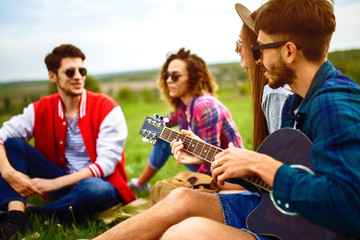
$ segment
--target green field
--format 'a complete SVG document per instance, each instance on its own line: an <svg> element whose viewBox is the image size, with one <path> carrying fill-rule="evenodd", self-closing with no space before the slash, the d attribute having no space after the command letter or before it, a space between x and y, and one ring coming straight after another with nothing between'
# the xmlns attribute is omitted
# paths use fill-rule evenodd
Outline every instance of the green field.
<svg viewBox="0 0 360 240"><path fill-rule="evenodd" d="M152 145L142 141L142 136L138 133L146 117L151 116L155 113L162 115L166 115L170 110L166 104L162 100L157 100L151 103L123 103L119 102L126 118L129 134L127 139L125 148L126 156L126 170L129 178L136 177L141 173L146 164L148 155L150 153ZM112 225L107 225L97 220L92 216L88 216L81 219L77 219L73 222L60 226L54 221L45 221L44 219L34 216L29 216L28 219L34 225L34 230L25 236L22 236L17 239L48 239L90 239L100 234L108 229ZM219 98L230 111L236 123L243 138L244 145L248 148L252 147L252 121L250 105L250 98L241 96L235 90L219 91ZM150 183L153 184L159 180L173 176L178 172L182 170L186 170L185 166L178 165L175 160L171 157L162 170L157 173ZM38 198L34 198L29 201L35 203L41 202ZM139 197L147 198L149 194L141 194L137 193ZM0 124L7 118L5 117L0 120Z"/></svg>

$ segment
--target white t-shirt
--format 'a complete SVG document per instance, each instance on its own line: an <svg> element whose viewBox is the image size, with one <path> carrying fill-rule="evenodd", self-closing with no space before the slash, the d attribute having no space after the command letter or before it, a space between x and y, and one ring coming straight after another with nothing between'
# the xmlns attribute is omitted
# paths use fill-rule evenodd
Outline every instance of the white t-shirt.
<svg viewBox="0 0 360 240"><path fill-rule="evenodd" d="M281 123L281 115L284 104L288 97L293 94L290 87L287 85L283 85L285 86L275 89L273 89L266 84L264 87L263 91L261 107L266 119L267 125L268 130L270 134L276 130L280 129Z"/></svg>

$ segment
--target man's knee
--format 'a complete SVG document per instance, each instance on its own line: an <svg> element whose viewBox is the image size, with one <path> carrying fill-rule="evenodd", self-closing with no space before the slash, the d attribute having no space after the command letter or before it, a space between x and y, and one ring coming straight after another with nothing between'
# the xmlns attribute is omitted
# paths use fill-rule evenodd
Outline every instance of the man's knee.
<svg viewBox="0 0 360 240"><path fill-rule="evenodd" d="M23 146L25 141L23 139L17 138L11 138L7 139L4 143L4 145L6 149L13 148L18 149L22 147L20 146Z"/></svg>
<svg viewBox="0 0 360 240"><path fill-rule="evenodd" d="M17 138L9 138L4 142L4 146L7 154L8 159L12 166L19 171L24 168L24 165L22 160L24 160L26 156L25 151L26 153L26 144L27 144L23 139Z"/></svg>
<svg viewBox="0 0 360 240"><path fill-rule="evenodd" d="M192 212L194 207L196 207L196 200L199 194L199 192L184 187L180 187L175 189L171 191L169 195L165 198L162 200L167 204L171 206L171 208L175 209L179 214L183 214L187 215L191 213Z"/></svg>
<svg viewBox="0 0 360 240"><path fill-rule="evenodd" d="M166 197L170 199L169 200L177 202L182 202L191 200L194 196L198 194L199 193L195 191L188 188L182 187L179 188L176 188L170 192L170 194Z"/></svg>
<svg viewBox="0 0 360 240"><path fill-rule="evenodd" d="M192 236L197 236L199 235L195 233L200 230L198 226L199 220L200 222L202 218L198 217L191 217L171 227L165 232L161 238L161 240L183 239L191 239ZM198 239L197 237L194 239Z"/></svg>
<svg viewBox="0 0 360 240"><path fill-rule="evenodd" d="M92 197L102 196L106 195L112 185L109 183L99 178L91 177L93 178L89 178L83 179L75 186L74 190L79 192L87 196Z"/></svg>

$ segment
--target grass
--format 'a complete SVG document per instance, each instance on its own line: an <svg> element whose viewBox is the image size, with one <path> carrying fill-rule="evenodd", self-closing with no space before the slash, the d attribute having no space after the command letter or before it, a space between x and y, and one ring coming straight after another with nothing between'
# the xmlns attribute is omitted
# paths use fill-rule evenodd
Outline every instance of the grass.
<svg viewBox="0 0 360 240"><path fill-rule="evenodd" d="M138 133L146 117L151 116L155 113L162 115L168 114L170 110L164 101L159 100L149 103L119 103L124 113L127 122L128 130L128 136L125 148L126 156L126 170L129 179L139 176L146 164L148 155L151 151L152 145L147 143L142 142L142 136ZM99 221L95 220L94 216L85 216L72 222L62 225L53 220L46 221L40 217L34 216L28 216L28 221L33 224L34 230L25 236L14 237L10 239L50 239L54 240L61 239L90 239L100 234L114 225L107 225ZM247 96L243 97L238 95L234 90L224 90L218 94L218 98L230 111L243 139L243 142L246 148L251 148L252 144L252 119L250 107L250 98ZM177 164L175 160L171 157L162 170L157 173L150 183L152 185L157 181L173 176L178 172L186 169L186 167ZM36 204L41 204L41 200L36 196L29 201ZM136 193L139 197L148 198L149 194L144 194Z"/></svg>

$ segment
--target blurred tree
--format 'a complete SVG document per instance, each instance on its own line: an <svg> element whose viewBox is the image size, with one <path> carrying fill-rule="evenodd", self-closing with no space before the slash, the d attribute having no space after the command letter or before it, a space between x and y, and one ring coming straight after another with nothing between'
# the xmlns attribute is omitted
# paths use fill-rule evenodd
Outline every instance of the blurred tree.
<svg viewBox="0 0 360 240"><path fill-rule="evenodd" d="M107 95L113 97L114 98L115 97L114 93L115 95L114 90L113 88L112 88L108 90Z"/></svg>
<svg viewBox="0 0 360 240"><path fill-rule="evenodd" d="M160 94L158 90L156 89L143 88L140 92L140 96L142 101L148 103L154 102L155 101L160 98Z"/></svg>
<svg viewBox="0 0 360 240"><path fill-rule="evenodd" d="M4 111L4 112L8 112L10 111L11 101L10 97L9 96L5 96L4 99L4 109L3 107Z"/></svg>
<svg viewBox="0 0 360 240"><path fill-rule="evenodd" d="M138 98L135 92L131 88L127 87L123 88L121 88L117 93L117 99L118 101L127 102L137 102Z"/></svg>
<svg viewBox="0 0 360 240"><path fill-rule="evenodd" d="M344 75L348 76L354 80L359 86L360 84L360 49L355 49L353 50L337 51L329 53L328 57L336 69L340 70Z"/></svg>

